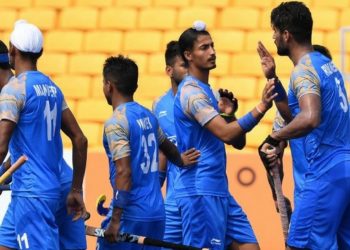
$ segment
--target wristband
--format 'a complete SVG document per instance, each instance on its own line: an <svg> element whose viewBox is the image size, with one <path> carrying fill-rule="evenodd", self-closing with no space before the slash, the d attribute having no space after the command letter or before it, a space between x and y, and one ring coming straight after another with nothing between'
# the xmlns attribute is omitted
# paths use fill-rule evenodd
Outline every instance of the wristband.
<svg viewBox="0 0 350 250"><path fill-rule="evenodd" d="M258 123L258 120L254 118L254 117L250 111L249 113L237 120L238 123L243 130L244 132L248 132L254 128Z"/></svg>
<svg viewBox="0 0 350 250"><path fill-rule="evenodd" d="M275 93L279 93L278 94L274 99L277 103L278 102L282 101L287 97L286 92L280 80L277 78L275 81Z"/></svg>
<svg viewBox="0 0 350 250"><path fill-rule="evenodd" d="M265 113L260 110L258 106L258 104L255 108L259 114L264 115Z"/></svg>
<svg viewBox="0 0 350 250"><path fill-rule="evenodd" d="M165 181L166 177L166 172L162 171L159 171L159 177L160 187L162 187Z"/></svg>
<svg viewBox="0 0 350 250"><path fill-rule="evenodd" d="M126 208L129 202L130 191L120 190L115 190L115 193L112 204L113 207L122 208L122 209Z"/></svg>
<svg viewBox="0 0 350 250"><path fill-rule="evenodd" d="M9 63L9 58L8 53L0 53L0 63Z"/></svg>

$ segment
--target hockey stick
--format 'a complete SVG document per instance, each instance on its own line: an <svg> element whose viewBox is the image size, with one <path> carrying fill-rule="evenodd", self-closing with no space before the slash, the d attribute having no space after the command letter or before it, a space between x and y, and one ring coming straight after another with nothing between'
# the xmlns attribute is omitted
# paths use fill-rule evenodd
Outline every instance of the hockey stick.
<svg viewBox="0 0 350 250"><path fill-rule="evenodd" d="M97 200L96 208L99 215L102 216L106 216L109 210L109 209L103 206L106 200L106 196L104 195L100 195Z"/></svg>
<svg viewBox="0 0 350 250"><path fill-rule="evenodd" d="M10 187L10 185L0 185L0 192L3 191L7 191L11 190Z"/></svg>
<svg viewBox="0 0 350 250"><path fill-rule="evenodd" d="M127 233L119 233L117 240L117 242L125 242L139 244L144 245L155 246L174 249L177 250L210 250L207 248L200 248L194 247L178 244L176 244L164 241L153 239L147 237L129 234ZM104 234L105 230L103 229L90 226L85 226L86 235L97 237L104 237Z"/></svg>
<svg viewBox="0 0 350 250"><path fill-rule="evenodd" d="M0 185L4 183L20 166L29 159L24 155L23 155L13 164L12 164L10 168L1 176L0 177Z"/></svg>
<svg viewBox="0 0 350 250"><path fill-rule="evenodd" d="M277 203L280 215L280 219L281 219L283 233L285 241L286 242L288 237L289 223L289 219L285 198L283 194L282 186L280 176L279 168L279 164L277 162L271 169L273 177L274 187L277 198Z"/></svg>

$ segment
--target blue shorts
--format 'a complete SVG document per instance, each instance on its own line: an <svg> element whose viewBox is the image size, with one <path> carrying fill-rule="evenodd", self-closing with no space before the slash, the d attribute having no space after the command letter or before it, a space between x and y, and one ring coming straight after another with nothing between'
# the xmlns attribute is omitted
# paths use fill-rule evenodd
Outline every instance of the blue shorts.
<svg viewBox="0 0 350 250"><path fill-rule="evenodd" d="M180 213L178 207L174 204L166 204L165 202L165 212L166 218L165 223L165 227L164 238L163 236L164 241L171 242L177 244L182 244L182 221Z"/></svg>
<svg viewBox="0 0 350 250"><path fill-rule="evenodd" d="M343 249L350 249L350 161L339 164L332 168L324 174L316 179L310 179L306 177L304 188L300 191L300 198L292 215L287 244L292 247L324 250Z"/></svg>
<svg viewBox="0 0 350 250"><path fill-rule="evenodd" d="M58 234L58 229L55 222L55 218L54 214L58 206L58 201L54 199L40 199L32 197L24 197L12 196L12 199L0 228L0 246L5 246L9 248L22 249L30 249L53 250L59 249Z"/></svg>
<svg viewBox="0 0 350 250"><path fill-rule="evenodd" d="M56 214L56 223L58 227L59 231L59 240L60 250L67 250L65 249L74 250L82 250L87 248L86 241L84 221L82 218L76 221L72 221L72 216L67 214L66 203L67 196L69 193L71 187L71 183L66 183L61 186L61 196L58 210Z"/></svg>
<svg viewBox="0 0 350 250"><path fill-rule="evenodd" d="M225 243L226 241L226 246L230 245L234 241L240 243L258 243L250 223L245 213L235 199L230 194L229 201L229 211L227 225L226 236Z"/></svg>
<svg viewBox="0 0 350 250"><path fill-rule="evenodd" d="M165 222L163 221L165 220L148 222L138 221L134 221L122 219L120 223L120 232L124 232L141 236L145 236L154 239L163 240ZM158 250L161 248L156 247L140 245L135 243L115 243L111 244L102 238L97 238L97 245L96 250ZM106 229L107 226L111 219L111 213L109 212L105 220L101 223L101 228Z"/></svg>
<svg viewBox="0 0 350 250"><path fill-rule="evenodd" d="M232 197L227 197L205 196L197 195L199 196L184 197L176 199L181 213L183 228L183 244L201 248L206 247L214 250L218 249L222 250L234 240L243 243L257 243L254 234L245 214Z"/></svg>

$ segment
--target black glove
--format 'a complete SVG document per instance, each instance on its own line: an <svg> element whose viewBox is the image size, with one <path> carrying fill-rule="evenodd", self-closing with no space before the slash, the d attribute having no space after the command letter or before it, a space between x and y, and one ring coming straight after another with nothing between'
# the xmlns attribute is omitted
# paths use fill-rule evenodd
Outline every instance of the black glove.
<svg viewBox="0 0 350 250"><path fill-rule="evenodd" d="M238 101L234 96L232 92L230 92L226 89L224 90L220 88L218 92L219 92L220 97L223 97L229 99L233 104L233 115L238 109Z"/></svg>

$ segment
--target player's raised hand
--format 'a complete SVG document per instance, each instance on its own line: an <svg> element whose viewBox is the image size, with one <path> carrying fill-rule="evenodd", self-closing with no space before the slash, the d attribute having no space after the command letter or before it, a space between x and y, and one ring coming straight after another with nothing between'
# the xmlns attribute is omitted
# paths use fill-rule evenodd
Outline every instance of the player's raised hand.
<svg viewBox="0 0 350 250"><path fill-rule="evenodd" d="M275 79L273 78L271 79L269 79L265 86L263 90L262 97L262 102L265 106L267 110L268 109L272 107L272 103L274 99L274 98L278 96L278 93L275 93Z"/></svg>
<svg viewBox="0 0 350 250"><path fill-rule="evenodd" d="M198 158L200 157L200 152L194 148L192 148L188 150L181 154L181 157L183 162L183 166L189 166L198 162Z"/></svg>
<svg viewBox="0 0 350 250"><path fill-rule="evenodd" d="M69 194L68 194L66 203L67 207L67 210L68 214L72 214L73 216L73 221L74 221L80 218L85 218L86 216L86 210L85 205L83 200L82 191L78 191L74 189L72 189Z"/></svg>
<svg viewBox="0 0 350 250"><path fill-rule="evenodd" d="M219 91L220 99L218 103L220 113L224 113L230 115L232 115L237 111L238 107L238 100L234 97L233 93L229 91L226 89L221 89L220 87Z"/></svg>
<svg viewBox="0 0 350 250"><path fill-rule="evenodd" d="M260 56L262 69L264 74L267 79L275 78L276 76L276 71L275 73L276 67L274 59L271 54L270 54L260 40L258 43L257 51L259 55Z"/></svg>

